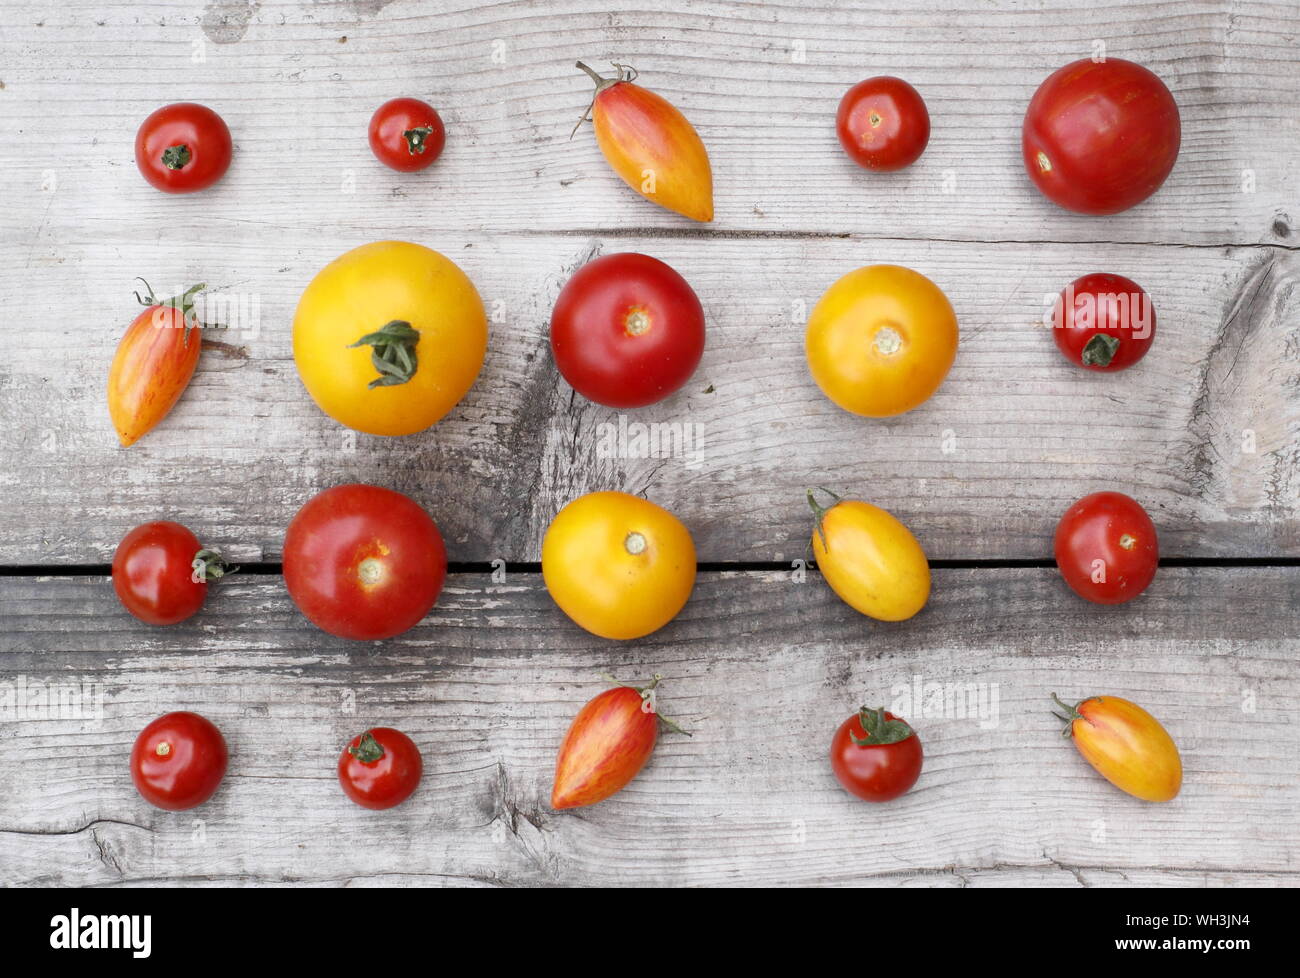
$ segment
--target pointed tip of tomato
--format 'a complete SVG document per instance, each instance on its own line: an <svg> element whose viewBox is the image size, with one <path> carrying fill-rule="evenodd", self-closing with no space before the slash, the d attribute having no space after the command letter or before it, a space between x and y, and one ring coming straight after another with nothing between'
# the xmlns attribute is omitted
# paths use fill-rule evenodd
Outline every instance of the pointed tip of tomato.
<svg viewBox="0 0 1300 978"><path fill-rule="evenodd" d="M579 804L572 796L561 792L558 787L553 790L551 797L551 808L556 811L570 808L579 807Z"/></svg>
<svg viewBox="0 0 1300 978"><path fill-rule="evenodd" d="M119 429L117 432L121 446L126 447L132 445L139 439L139 435L131 435Z"/></svg>

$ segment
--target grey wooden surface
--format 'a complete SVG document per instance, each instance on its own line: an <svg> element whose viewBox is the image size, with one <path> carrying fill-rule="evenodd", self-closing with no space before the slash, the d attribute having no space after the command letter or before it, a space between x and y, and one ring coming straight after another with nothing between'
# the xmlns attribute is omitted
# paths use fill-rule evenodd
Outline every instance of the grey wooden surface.
<svg viewBox="0 0 1300 978"><path fill-rule="evenodd" d="M5 307L0 375L0 564L26 573L0 579L0 696L21 681L86 682L106 693L101 722L0 720L0 739L24 761L0 766L0 882L640 883L902 883L922 885L1296 885L1297 567L1166 567L1134 606L1098 610L1072 598L1049 568L1005 569L997 561L1046 557L1058 515L1084 492L1115 487L1140 498L1155 518L1166 557L1284 565L1300 555L1300 82L1296 2L839 4L667 3L620 14L597 0L556 3L339 2L37 3L0 6L0 293ZM630 646L597 642L562 619L534 574L461 575L419 630L381 646L346 646L304 625L273 576L229 580L192 625L156 631L125 617L103 578L62 575L106 561L125 530L148 518L174 517L240 561L276 561L289 518L317 490L351 479L387 484L417 497L441 524L453 561L536 561L545 524L568 499L595 488L645 493L687 522L703 560L788 563L804 554L808 530L802 488L817 483L873 500L907 520L932 556L994 564L937 573L933 603L916 621L888 629L853 615L812 575L704 572L681 621ZM293 370L288 326L299 292L324 262L358 243L388 237L418 240L454 257L477 284L493 321L485 372L466 400L432 431L397 441L347 435L310 403ZM592 254L642 249L675 265L698 290L709 320L701 371L680 395L626 419L692 425L695 449L666 458L602 457L595 445L618 414L576 399L554 370L545 341L550 307L566 276ZM1038 196L1019 165L1019 118L1038 81L1101 43L1163 76L1183 112L1183 150L1169 183L1147 204L1109 219L1069 215ZM802 316L826 286L853 267L881 260L917 267L949 293L963 329L957 364L935 399L905 417L876 423L845 415L819 395L802 362ZM702 228L644 203L609 172L588 130L567 136L590 96L573 59L630 61L696 124L714 161L717 220ZM140 273L162 290L204 281L257 306L253 327L220 334L167 423L128 451L116 446L101 390ZM988 730L954 718L921 719L928 767L881 843L878 819L837 789L822 758L836 719L912 677L1000 689L1000 720ZM562 816L545 809L555 746L600 671L673 676L665 701L697 734L665 741L644 776L606 805ZM1188 786L1173 805L1147 807L1109 789L1052 732L1045 694L1131 696L1164 719L1184 750ZM1122 271L1149 290L1160 318L1156 348L1139 367L1111 378L1071 370L1040 323L1046 296L1092 270ZM227 786L192 818L149 810L133 793L122 763L137 729L173 707L204 711L229 733L235 758ZM899 175L866 175L843 158L830 125L840 93L878 72L907 76L927 97L935 132L923 160ZM138 122L157 105L186 97L214 106L232 126L237 154L227 178L206 194L167 198L140 180L130 150ZM427 782L410 805L378 817L348 807L330 779L333 754L354 728L375 721L402 725L426 751ZM363 133L373 107L398 93L428 97L449 126L446 155L426 174L394 175L371 159ZM376 844L342 846L366 826Z"/></svg>

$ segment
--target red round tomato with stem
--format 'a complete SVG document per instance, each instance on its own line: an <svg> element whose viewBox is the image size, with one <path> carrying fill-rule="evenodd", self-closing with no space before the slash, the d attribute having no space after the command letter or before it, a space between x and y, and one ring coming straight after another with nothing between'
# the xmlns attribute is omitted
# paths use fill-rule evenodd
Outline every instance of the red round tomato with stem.
<svg viewBox="0 0 1300 978"><path fill-rule="evenodd" d="M1092 273L1076 279L1064 289L1053 308L1052 323L1055 343L1064 356L1074 364L1093 371L1114 372L1131 367L1146 355L1154 339L1156 324L1155 310L1147 293L1131 279L1113 273Z"/></svg>
<svg viewBox="0 0 1300 978"><path fill-rule="evenodd" d="M226 563L218 552L201 547L196 536L186 527L176 522L161 520L143 524L130 531L117 546L112 563L112 580L115 592L122 605L136 618L153 625L171 625L188 619L202 607L206 599L209 583L235 572L238 568Z"/></svg>
<svg viewBox="0 0 1300 978"><path fill-rule="evenodd" d="M661 401L680 389L694 372L701 359L705 343L705 322L702 304L686 280L666 263L642 253L617 253L592 260L576 272L560 292L551 318L550 343L559 371L574 389L594 402L613 408L639 408Z"/></svg>
<svg viewBox="0 0 1300 978"><path fill-rule="evenodd" d="M424 169L438 159L445 145L445 128L437 111L424 101L409 97L393 98L383 104L374 112L368 127L369 145L377 159L394 170L410 172Z"/></svg>
<svg viewBox="0 0 1300 978"><path fill-rule="evenodd" d="M393 728L374 727L355 737L342 752L337 767L340 784L347 797L363 808L381 810L393 807L406 800L416 790L422 775L422 756L417 746L407 735Z"/></svg>
<svg viewBox="0 0 1300 978"><path fill-rule="evenodd" d="M875 171L891 171L901 169L915 162L926 148L930 134L930 120L926 104L916 89L904 80L890 76L880 76L867 79L851 87L841 99L836 118L837 135L846 153L862 167Z"/></svg>
<svg viewBox="0 0 1300 978"><path fill-rule="evenodd" d="M182 102L164 106L151 113L140 126L135 139L135 156L138 169L151 185L166 193L180 194L198 191L211 186L225 174L231 162L233 147L230 131L222 118L212 109L196 103Z"/></svg>
<svg viewBox="0 0 1300 978"><path fill-rule="evenodd" d="M897 798L908 791L916 782L922 769L923 753L920 740L911 726L882 707L874 710L864 706L841 724L832 740L830 755L832 770L846 791L866 801L883 802Z"/></svg>
<svg viewBox="0 0 1300 978"><path fill-rule="evenodd" d="M656 745L660 720L674 732L685 733L677 724L657 713L655 694L662 678L658 674L645 688L621 684L596 696L582 708L572 722L558 753L551 802L552 808L558 810L595 804L615 794L632 781L648 760Z"/></svg>
<svg viewBox="0 0 1300 978"><path fill-rule="evenodd" d="M1156 528L1145 510L1130 496L1107 490L1085 496L1068 509L1058 524L1054 544L1055 560L1065 581L1076 594L1095 603L1111 605L1123 603L1136 597L1148 587L1157 571L1159 556Z"/></svg>
<svg viewBox="0 0 1300 978"><path fill-rule="evenodd" d="M217 791L227 769L228 760L227 746L219 730L210 720L194 712L178 711L162 715L146 726L137 737L131 753L130 768L132 779L141 797L157 807L171 811L187 810L205 802Z"/></svg>
<svg viewBox="0 0 1300 978"><path fill-rule="evenodd" d="M361 640L385 639L404 632L419 622L434 607L446 576L446 551L435 521L414 500L394 490L363 484L349 484L325 490L308 501L292 519L284 539L283 574L289 594L301 612L322 630L339 637Z"/></svg>
<svg viewBox="0 0 1300 978"><path fill-rule="evenodd" d="M1173 170L1180 146L1181 126L1177 103L1160 78L1143 66L1125 60L1111 58L1099 62L1088 59L1072 62L1049 76L1036 91L1028 107L1022 128L1022 154L1028 174L1043 194L1065 209L1092 215L1114 214L1134 206L1154 194Z"/></svg>

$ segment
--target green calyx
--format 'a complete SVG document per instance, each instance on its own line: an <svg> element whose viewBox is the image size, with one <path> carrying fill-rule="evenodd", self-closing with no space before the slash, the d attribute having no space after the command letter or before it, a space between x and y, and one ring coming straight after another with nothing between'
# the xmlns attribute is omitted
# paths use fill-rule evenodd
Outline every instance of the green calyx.
<svg viewBox="0 0 1300 978"><path fill-rule="evenodd" d="M174 171L182 169L192 161L192 152L186 144L178 144L169 147L163 151L161 158L164 165L169 169Z"/></svg>
<svg viewBox="0 0 1300 978"><path fill-rule="evenodd" d="M427 139L435 131L429 126L421 126L404 131L402 135L407 145L409 155L421 155L425 152Z"/></svg>
<svg viewBox="0 0 1300 978"><path fill-rule="evenodd" d="M601 678L613 683L617 686L634 690L640 695L643 701L649 701L652 694L662 680L661 674L655 674L651 682L644 686L638 686L620 681L610 674L602 672ZM693 736L671 719L659 713L657 709L652 710L658 718L670 731L688 736Z"/></svg>
<svg viewBox="0 0 1300 978"><path fill-rule="evenodd" d="M201 582L210 583L219 580L224 577L238 572L239 567L226 562L219 552L208 549L201 549L196 554L192 562L193 576L196 583Z"/></svg>
<svg viewBox="0 0 1300 978"><path fill-rule="evenodd" d="M1121 343L1119 338L1103 333L1097 333L1089 339L1082 350L1081 361L1086 366L1106 367L1110 364Z"/></svg>
<svg viewBox="0 0 1300 978"><path fill-rule="evenodd" d="M897 719L889 719L883 706L874 710L864 706L859 710L859 721L867 736L859 739L850 728L849 734L854 744L861 747L891 744L901 742L914 734L913 730L905 721Z"/></svg>
<svg viewBox="0 0 1300 978"><path fill-rule="evenodd" d="M1065 712L1064 716L1054 710L1051 711L1053 716L1062 721L1064 725L1061 736L1068 738L1072 736L1073 721L1086 719L1078 709L1089 700L1086 699L1073 706L1063 702L1054 691L1051 695L1054 702Z"/></svg>
<svg viewBox="0 0 1300 978"><path fill-rule="evenodd" d="M823 549L829 552L829 546L823 530L823 522L827 513L842 501L842 497L827 489L823 488L811 489L807 489L807 501L814 514L815 522L815 532L821 538ZM817 502L814 493L819 491L834 500L831 506L823 506Z"/></svg>
<svg viewBox="0 0 1300 978"><path fill-rule="evenodd" d="M415 375L418 366L416 348L421 335L407 322L393 319L379 330L365 335L347 348L355 348L367 345L372 346L371 359L380 376L370 382L368 388L399 385L410 381Z"/></svg>
<svg viewBox="0 0 1300 978"><path fill-rule="evenodd" d="M188 345L190 331L200 326L194 311L196 295L207 287L204 283L195 284L180 295L164 300L157 299L151 286L143 277L136 277L145 287L145 295L141 296L139 291L133 292L138 303L143 306L175 309L181 314L184 327L183 344Z"/></svg>
<svg viewBox="0 0 1300 978"><path fill-rule="evenodd" d="M367 730L362 735L356 747L351 746L347 748L349 754L361 762L367 764L375 763L383 757L385 753L384 749L374 737L371 731Z"/></svg>

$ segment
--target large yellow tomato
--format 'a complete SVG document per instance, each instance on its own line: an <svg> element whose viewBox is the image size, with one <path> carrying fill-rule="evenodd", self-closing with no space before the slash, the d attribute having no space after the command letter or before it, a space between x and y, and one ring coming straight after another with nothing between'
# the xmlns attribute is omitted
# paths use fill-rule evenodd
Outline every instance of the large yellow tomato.
<svg viewBox="0 0 1300 978"><path fill-rule="evenodd" d="M859 415L882 417L903 413L922 403L936 391L953 363L958 341L958 325L953 308L942 291L929 279L915 271L896 265L876 265L857 269L838 280L823 295L810 315L806 333L806 354L812 376L825 395L841 408Z"/></svg>
<svg viewBox="0 0 1300 978"><path fill-rule="evenodd" d="M382 241L355 248L327 265L308 285L298 304L293 327L294 357L303 383L320 408L340 423L363 432L380 435L404 435L422 431L441 419L469 390L482 367L487 345L487 322L482 303L471 281L453 261L426 247L408 242Z"/></svg>
<svg viewBox="0 0 1300 978"><path fill-rule="evenodd" d="M673 619L685 604L693 588L696 572L696 556L692 538L684 525L668 511L644 499L620 492L595 492L577 498L562 509L549 526L542 545L542 568L545 585L558 606L581 627L603 638L632 639L652 633Z"/></svg>
<svg viewBox="0 0 1300 978"><path fill-rule="evenodd" d="M926 555L916 539L906 526L885 510L862 501L838 499L829 509L818 506L811 491L807 496L818 520L812 535L812 549L818 566L827 582L838 596L857 611L881 621L902 621L915 615L927 602L931 586L931 575Z"/></svg>

